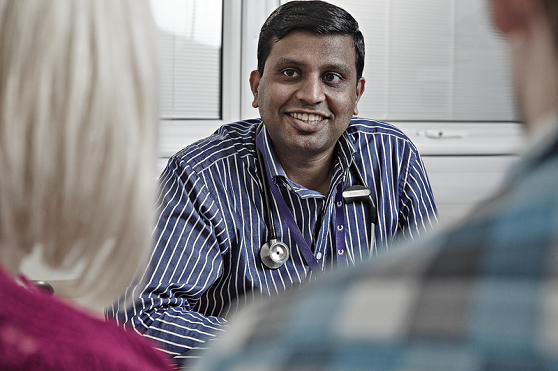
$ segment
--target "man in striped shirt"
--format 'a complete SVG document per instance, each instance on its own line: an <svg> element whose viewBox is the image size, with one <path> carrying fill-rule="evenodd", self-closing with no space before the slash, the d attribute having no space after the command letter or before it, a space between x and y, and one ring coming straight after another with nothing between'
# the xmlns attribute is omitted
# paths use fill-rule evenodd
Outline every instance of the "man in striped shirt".
<svg viewBox="0 0 558 371"><path fill-rule="evenodd" d="M314 284L256 304L252 308L237 315L229 330L201 360L199 370L271 370L478 371L527 371L558 370L558 0L488 0L493 18L508 43L515 90L531 144L497 195L479 205L463 223L412 242L393 253L354 269L333 274Z"/></svg>
<svg viewBox="0 0 558 371"><path fill-rule="evenodd" d="M282 6L272 13L262 28L258 48L258 70L251 73L250 82L254 97L253 106L259 108L261 119L248 120L225 125L211 136L187 147L172 157L161 177L157 206L156 246L142 284L131 286L124 296L134 301L132 309L115 306L110 314L161 344L180 363L192 356L191 349L207 347L205 342L223 331L228 318L241 306L258 298L281 292L333 268L352 266L387 250L395 239L416 237L436 223L436 208L423 164L415 147L401 131L389 124L356 117L358 101L364 91L364 40L353 17L342 9L321 1L293 1ZM260 247L272 247L275 240L281 242L277 255L282 264L262 263L276 257Z"/></svg>

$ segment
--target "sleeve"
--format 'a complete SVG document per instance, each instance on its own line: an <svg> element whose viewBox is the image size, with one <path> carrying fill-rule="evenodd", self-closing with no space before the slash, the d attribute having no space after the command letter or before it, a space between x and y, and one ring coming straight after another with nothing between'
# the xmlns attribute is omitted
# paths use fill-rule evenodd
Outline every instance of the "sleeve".
<svg viewBox="0 0 558 371"><path fill-rule="evenodd" d="M154 339L179 363L191 356L193 349L203 349L205 342L215 337L226 325L226 320L220 317L203 315L195 311L196 304L208 289L222 274L223 265L222 256L228 249L222 214L202 178L190 165L178 159L171 159L161 177L156 206L156 227L154 233L155 246L146 271L138 284L129 287L124 295L134 302L128 310L114 306L108 314L147 337Z"/></svg>
<svg viewBox="0 0 558 371"><path fill-rule="evenodd" d="M437 215L437 210L433 194L427 174L423 163L415 147L411 146L407 156L406 171L402 171L400 175L399 186L400 201L399 211L399 223L398 228L401 232L400 237L407 239L414 238L438 224Z"/></svg>

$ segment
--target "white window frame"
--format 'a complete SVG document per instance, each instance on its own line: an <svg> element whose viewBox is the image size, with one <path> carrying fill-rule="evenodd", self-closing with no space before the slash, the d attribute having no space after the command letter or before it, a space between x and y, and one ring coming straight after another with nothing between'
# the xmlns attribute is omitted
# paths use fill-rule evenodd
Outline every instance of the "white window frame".
<svg viewBox="0 0 558 371"><path fill-rule="evenodd" d="M222 120L160 120L159 145L159 153L161 158L167 158L194 141L201 139L210 135L223 124L249 118L259 117L258 111L251 106L252 98L249 83L250 72L257 68L257 43L260 29L265 20L272 10L279 6L279 0L223 0L223 12L222 79L221 105L222 115Z"/></svg>
<svg viewBox="0 0 558 371"><path fill-rule="evenodd" d="M222 90L222 120L160 120L160 157L167 158L192 142L210 135L223 124L243 119L259 117L258 111L251 106L252 96L249 85L249 76L251 71L257 68L257 41L260 28L269 14L284 1L278 0L225 0L223 9ZM526 141L523 126L517 122L408 122L391 122L406 133L417 146L422 155L498 155L519 154ZM439 133L438 138L432 133Z"/></svg>

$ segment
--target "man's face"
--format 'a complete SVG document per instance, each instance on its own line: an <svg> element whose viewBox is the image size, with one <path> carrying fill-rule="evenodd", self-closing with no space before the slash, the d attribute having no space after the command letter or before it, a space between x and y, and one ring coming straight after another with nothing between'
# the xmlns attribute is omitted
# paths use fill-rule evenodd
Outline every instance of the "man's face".
<svg viewBox="0 0 558 371"><path fill-rule="evenodd" d="M357 103L364 90L364 78L357 82L355 60L355 51L352 38L346 35L330 35L318 36L308 33L295 31L278 41L273 41L271 52L266 61L263 76L256 71L252 72L250 79L254 100L252 105L259 110L262 119L265 124L279 158L288 158L294 156L305 156L309 159L331 154L337 141L349 124L353 114L358 114Z"/></svg>

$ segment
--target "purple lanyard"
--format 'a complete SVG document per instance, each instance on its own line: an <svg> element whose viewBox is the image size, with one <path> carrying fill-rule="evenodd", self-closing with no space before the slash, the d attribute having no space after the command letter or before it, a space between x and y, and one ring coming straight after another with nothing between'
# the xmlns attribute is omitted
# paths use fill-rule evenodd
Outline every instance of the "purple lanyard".
<svg viewBox="0 0 558 371"><path fill-rule="evenodd" d="M267 180L268 185L272 192L279 208L279 210L285 221L306 263L314 273L321 272L321 268L296 223L292 214L272 178L269 168L267 158L265 155L262 132L256 137L256 144L261 153L264 161ZM335 203L336 213L336 228L335 232L336 238L336 253L338 266L346 262L345 249L345 219L343 207L343 185L341 181L337 187L337 191Z"/></svg>
<svg viewBox="0 0 558 371"><path fill-rule="evenodd" d="M338 267L346 265L345 242L345 222L343 192L343 182L340 182L337 187L336 197L335 204L335 209L336 217L335 215L336 229L335 233L336 239L336 249L337 263Z"/></svg>

